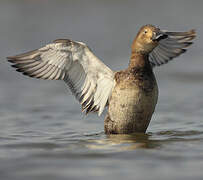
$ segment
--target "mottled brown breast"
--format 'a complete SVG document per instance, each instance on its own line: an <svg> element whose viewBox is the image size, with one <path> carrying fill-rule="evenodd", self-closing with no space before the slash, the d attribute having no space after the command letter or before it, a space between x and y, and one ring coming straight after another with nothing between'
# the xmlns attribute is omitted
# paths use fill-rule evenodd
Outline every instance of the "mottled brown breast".
<svg viewBox="0 0 203 180"><path fill-rule="evenodd" d="M113 133L120 134L130 133L137 132L145 132L148 126L155 108L157 102L158 94L158 90L155 78L152 69L144 68L133 68L122 71L117 72L115 75L116 85L113 90L111 98L109 102L109 109L108 114L105 121L105 132L109 134Z"/></svg>
<svg viewBox="0 0 203 180"><path fill-rule="evenodd" d="M127 87L132 86L130 85L135 86L135 85L141 88L146 94L150 92L154 89L154 87L156 84L156 80L153 72L151 68L152 67L136 68L135 67L131 69L127 69L123 71L116 72L115 74L115 78L117 85L121 83L122 81L122 86Z"/></svg>

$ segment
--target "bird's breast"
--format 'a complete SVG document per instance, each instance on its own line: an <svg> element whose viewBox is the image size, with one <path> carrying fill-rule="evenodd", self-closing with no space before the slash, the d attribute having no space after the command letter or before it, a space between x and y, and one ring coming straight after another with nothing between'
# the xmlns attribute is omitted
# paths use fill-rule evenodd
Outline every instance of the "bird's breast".
<svg viewBox="0 0 203 180"><path fill-rule="evenodd" d="M114 124L113 128L114 127L119 133L140 132L144 132L147 128L156 105L158 97L158 89L156 81L153 72L149 77L149 74L145 74L135 75L131 73L126 73L120 72L115 76L117 83L113 90L111 98L109 102L109 110L108 114L111 120Z"/></svg>

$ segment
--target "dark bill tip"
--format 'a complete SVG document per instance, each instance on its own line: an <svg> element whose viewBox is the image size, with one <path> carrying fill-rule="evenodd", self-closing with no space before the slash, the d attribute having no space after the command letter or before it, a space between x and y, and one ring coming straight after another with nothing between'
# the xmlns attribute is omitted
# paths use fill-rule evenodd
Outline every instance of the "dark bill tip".
<svg viewBox="0 0 203 180"><path fill-rule="evenodd" d="M154 32L154 34L152 38L153 41L159 41L167 38L168 36L168 35L161 31L157 31L159 32Z"/></svg>

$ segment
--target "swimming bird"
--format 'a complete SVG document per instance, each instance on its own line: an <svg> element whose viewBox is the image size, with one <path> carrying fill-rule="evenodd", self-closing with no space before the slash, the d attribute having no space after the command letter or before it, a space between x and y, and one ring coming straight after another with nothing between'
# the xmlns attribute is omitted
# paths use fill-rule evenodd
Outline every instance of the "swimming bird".
<svg viewBox="0 0 203 180"><path fill-rule="evenodd" d="M139 31L132 44L130 61L127 69L115 72L105 65L101 60L97 58L86 44L68 39L59 39L39 49L22 54L13 56L7 58L9 62L13 63L13 68L27 76L41 79L58 80L63 80L69 87L72 93L80 103L83 111L90 112L96 112L101 115L106 106L108 110L104 123L105 134L128 134L138 132L145 133L149 124L157 103L158 97L158 86L153 72L153 68L164 64L185 52L187 47L191 45L193 40L196 36L195 30L191 30L187 32L176 32L164 31L153 25L144 25Z"/></svg>

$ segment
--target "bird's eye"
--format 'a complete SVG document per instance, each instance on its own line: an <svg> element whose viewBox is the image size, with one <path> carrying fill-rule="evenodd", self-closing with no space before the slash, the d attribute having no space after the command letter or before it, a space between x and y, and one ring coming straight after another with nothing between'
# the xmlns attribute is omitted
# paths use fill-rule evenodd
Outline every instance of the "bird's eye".
<svg viewBox="0 0 203 180"><path fill-rule="evenodd" d="M148 33L147 32L147 30L144 30L144 34Z"/></svg>

